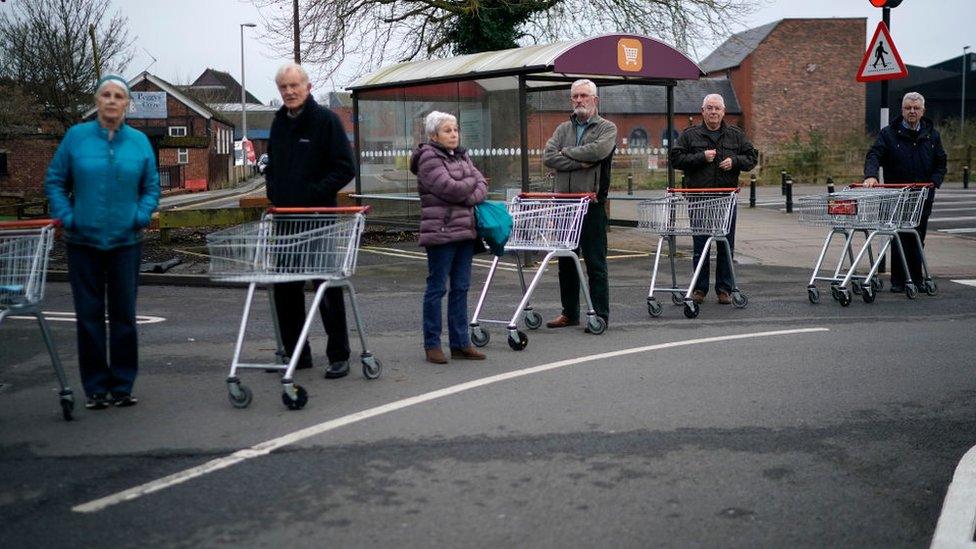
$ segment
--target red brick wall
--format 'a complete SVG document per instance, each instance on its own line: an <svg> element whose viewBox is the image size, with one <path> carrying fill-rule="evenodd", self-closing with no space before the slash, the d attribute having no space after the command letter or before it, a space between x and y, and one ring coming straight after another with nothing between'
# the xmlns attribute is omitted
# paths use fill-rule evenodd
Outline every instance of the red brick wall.
<svg viewBox="0 0 976 549"><path fill-rule="evenodd" d="M751 130L750 136L758 148L767 147L791 140L796 132L805 140L811 131L823 132L829 140L837 139L853 130L863 129L865 106L864 85L855 81L855 74L864 51L866 18L788 20L781 22L747 59L751 75L736 91L740 102L748 105L750 110L744 111Z"/></svg>
<svg viewBox="0 0 976 549"><path fill-rule="evenodd" d="M184 169L185 179L207 179L209 176L209 150L196 148L188 148L189 160ZM169 166L178 164L178 149L174 148L163 148L159 150L159 164L163 166Z"/></svg>
<svg viewBox="0 0 976 549"><path fill-rule="evenodd" d="M0 175L0 191L11 192L19 192L30 196L43 194L43 183L45 174L56 149L60 142L60 138L50 137L36 137L32 136L8 139L0 138L0 150L7 151L7 169L8 175Z"/></svg>

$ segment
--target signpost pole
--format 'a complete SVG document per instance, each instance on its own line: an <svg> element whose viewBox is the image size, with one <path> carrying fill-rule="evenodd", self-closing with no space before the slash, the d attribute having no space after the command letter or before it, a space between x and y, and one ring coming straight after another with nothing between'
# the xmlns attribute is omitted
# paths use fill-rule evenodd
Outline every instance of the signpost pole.
<svg viewBox="0 0 976 549"><path fill-rule="evenodd" d="M888 125L889 117L889 85L888 80L882 80L880 92L881 96L879 123L879 132ZM890 8L885 6L882 10L882 20L886 27L890 30L891 26L890 17ZM879 273L887 273L886 257L881 257L879 265ZM883 168L879 168L879 176L883 183Z"/></svg>

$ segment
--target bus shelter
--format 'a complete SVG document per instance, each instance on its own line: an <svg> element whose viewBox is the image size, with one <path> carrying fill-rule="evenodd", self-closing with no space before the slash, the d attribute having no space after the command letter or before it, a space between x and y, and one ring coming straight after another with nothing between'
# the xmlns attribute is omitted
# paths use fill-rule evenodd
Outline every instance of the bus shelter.
<svg viewBox="0 0 976 549"><path fill-rule="evenodd" d="M618 140L614 163L614 185L618 188L628 176L632 186L635 171L645 178L659 177L659 186L674 186L674 170L665 159L676 132L674 122L675 89L679 81L700 79L705 74L687 55L656 39L638 35L614 34L556 43L393 65L364 76L351 85L355 153L357 158L356 195L374 205L374 218L411 218L417 214L415 177L408 172L411 150L426 139L422 121L432 109L454 114L458 119L462 144L488 180L491 197L504 199L519 191L551 190L552 179L542 162L542 151L557 125L570 116L569 83L581 78L588 78L599 86L600 114L618 124ZM628 116L630 130L622 131L620 120Z"/></svg>

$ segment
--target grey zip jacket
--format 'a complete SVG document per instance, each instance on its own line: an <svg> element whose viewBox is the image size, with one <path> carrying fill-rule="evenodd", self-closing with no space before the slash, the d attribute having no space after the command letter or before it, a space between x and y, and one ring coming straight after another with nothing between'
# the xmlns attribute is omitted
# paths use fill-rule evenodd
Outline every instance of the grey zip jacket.
<svg viewBox="0 0 976 549"><path fill-rule="evenodd" d="M596 193L600 202L606 197L609 187L610 164L617 139L617 125L595 114L588 120L578 145L574 114L569 121L561 123L547 143L543 155L544 165L556 170L556 192L565 193Z"/></svg>

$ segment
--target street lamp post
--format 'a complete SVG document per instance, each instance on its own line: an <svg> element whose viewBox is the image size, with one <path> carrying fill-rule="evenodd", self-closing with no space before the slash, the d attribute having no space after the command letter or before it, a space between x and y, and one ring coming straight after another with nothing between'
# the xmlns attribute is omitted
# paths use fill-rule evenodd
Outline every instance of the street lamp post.
<svg viewBox="0 0 976 549"><path fill-rule="evenodd" d="M246 115L246 102L245 79L244 47L243 34L244 27L254 28L257 25L253 23L244 23L239 25L240 29L241 57L241 104L242 114L241 118L242 122L242 130L241 128L242 142L246 137L247 130ZM244 151L242 146L242 152L244 156L243 164L246 165L246 151Z"/></svg>
<svg viewBox="0 0 976 549"><path fill-rule="evenodd" d="M970 48L970 46L964 46L962 59L963 59L961 103L961 117L960 134L964 134L965 126L965 112L966 90L966 80L968 64L967 59L967 52Z"/></svg>

